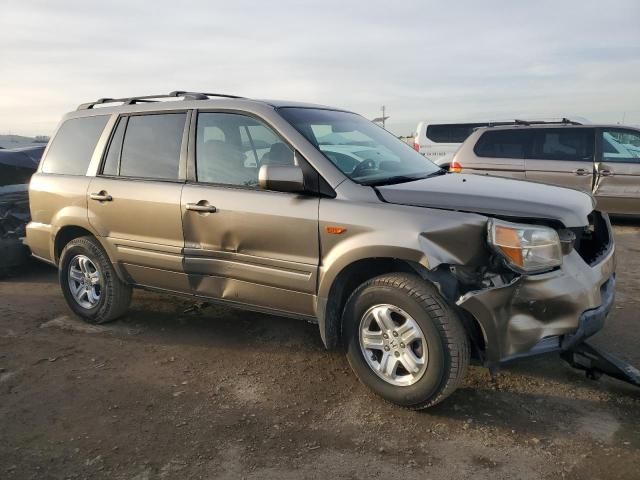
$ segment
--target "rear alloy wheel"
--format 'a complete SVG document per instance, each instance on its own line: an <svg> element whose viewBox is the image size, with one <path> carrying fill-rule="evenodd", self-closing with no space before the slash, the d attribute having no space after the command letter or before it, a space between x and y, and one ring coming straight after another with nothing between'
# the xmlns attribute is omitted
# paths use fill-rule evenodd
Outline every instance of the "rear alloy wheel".
<svg viewBox="0 0 640 480"><path fill-rule="evenodd" d="M98 304L103 286L103 282L101 273L92 261L86 255L77 255L71 259L68 271L68 280L70 290L75 301L82 307L89 310Z"/></svg>
<svg viewBox="0 0 640 480"><path fill-rule="evenodd" d="M463 381L470 355L468 339L462 322L433 285L415 275L403 273L381 275L368 281L355 290L348 301L343 314L343 331L346 344L348 361L359 379L376 393L392 403L412 409L420 409L435 405L451 394Z"/></svg>
<svg viewBox="0 0 640 480"><path fill-rule="evenodd" d="M121 316L127 311L131 298L131 287L120 280L106 253L98 241L93 237L86 236L74 239L65 246L61 254L59 266L59 282L68 305L75 313L89 323L105 323L116 319Z"/></svg>

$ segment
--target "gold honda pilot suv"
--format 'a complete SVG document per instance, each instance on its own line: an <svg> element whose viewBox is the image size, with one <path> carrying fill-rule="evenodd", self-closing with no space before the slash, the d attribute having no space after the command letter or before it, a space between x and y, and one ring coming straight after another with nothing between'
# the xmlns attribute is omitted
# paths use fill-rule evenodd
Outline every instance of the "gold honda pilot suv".
<svg viewBox="0 0 640 480"><path fill-rule="evenodd" d="M34 256L58 266L61 291L73 312L90 323L108 322L126 314L133 287L218 301L228 305L316 322L326 348L342 347L359 379L386 400L417 410L441 402L460 385L471 359L495 371L503 361L524 355L566 349L601 329L615 297L614 243L608 217L596 210L592 196L573 190L515 180L447 173L386 131L355 113L323 106L179 91L164 95L101 100L85 104L63 118L30 185L31 222L27 228L27 242Z"/></svg>

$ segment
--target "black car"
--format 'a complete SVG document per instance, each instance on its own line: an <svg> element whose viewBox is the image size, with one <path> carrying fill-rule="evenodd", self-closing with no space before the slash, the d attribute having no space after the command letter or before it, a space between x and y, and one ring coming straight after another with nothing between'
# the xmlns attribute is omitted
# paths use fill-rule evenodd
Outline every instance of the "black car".
<svg viewBox="0 0 640 480"><path fill-rule="evenodd" d="M25 226L30 221L28 190L28 184L32 175L36 170L46 146L35 146L12 149L0 149L0 275L10 268L21 264L27 257L27 248L22 244L22 239L25 235Z"/></svg>

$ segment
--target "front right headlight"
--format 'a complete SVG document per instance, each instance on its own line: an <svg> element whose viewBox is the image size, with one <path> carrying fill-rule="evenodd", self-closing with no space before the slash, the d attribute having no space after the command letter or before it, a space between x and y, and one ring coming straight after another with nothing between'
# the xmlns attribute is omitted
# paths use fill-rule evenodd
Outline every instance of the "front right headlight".
<svg viewBox="0 0 640 480"><path fill-rule="evenodd" d="M554 229L543 226L523 224L517 224L491 218L488 223L488 242L506 261L511 268L520 273L538 273L549 270L562 264L562 254L559 236Z"/></svg>

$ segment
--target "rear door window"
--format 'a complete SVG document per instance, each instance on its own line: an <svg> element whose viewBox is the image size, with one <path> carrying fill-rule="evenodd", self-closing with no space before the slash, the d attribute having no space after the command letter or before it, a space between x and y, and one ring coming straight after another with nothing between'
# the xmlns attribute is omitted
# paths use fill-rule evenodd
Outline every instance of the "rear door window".
<svg viewBox="0 0 640 480"><path fill-rule="evenodd" d="M155 114L130 116L125 130L120 161L119 176L168 180L175 180L179 178L180 153L186 117L186 113L172 113L168 114Z"/></svg>
<svg viewBox="0 0 640 480"><path fill-rule="evenodd" d="M474 147L474 151L479 157L525 159L531 148L531 132L524 130L497 130L493 131L489 130L482 134L482 135Z"/></svg>
<svg viewBox="0 0 640 480"><path fill-rule="evenodd" d="M65 121L61 126L53 139L43 163L42 172L49 173L72 175L85 175L92 156L98 141L109 119L108 114L88 117L70 119Z"/></svg>
<svg viewBox="0 0 640 480"><path fill-rule="evenodd" d="M594 150L594 134L592 129L584 128L557 128L553 129L535 129L533 134L534 136L534 149L532 154L532 158L546 160L577 161L592 161Z"/></svg>

